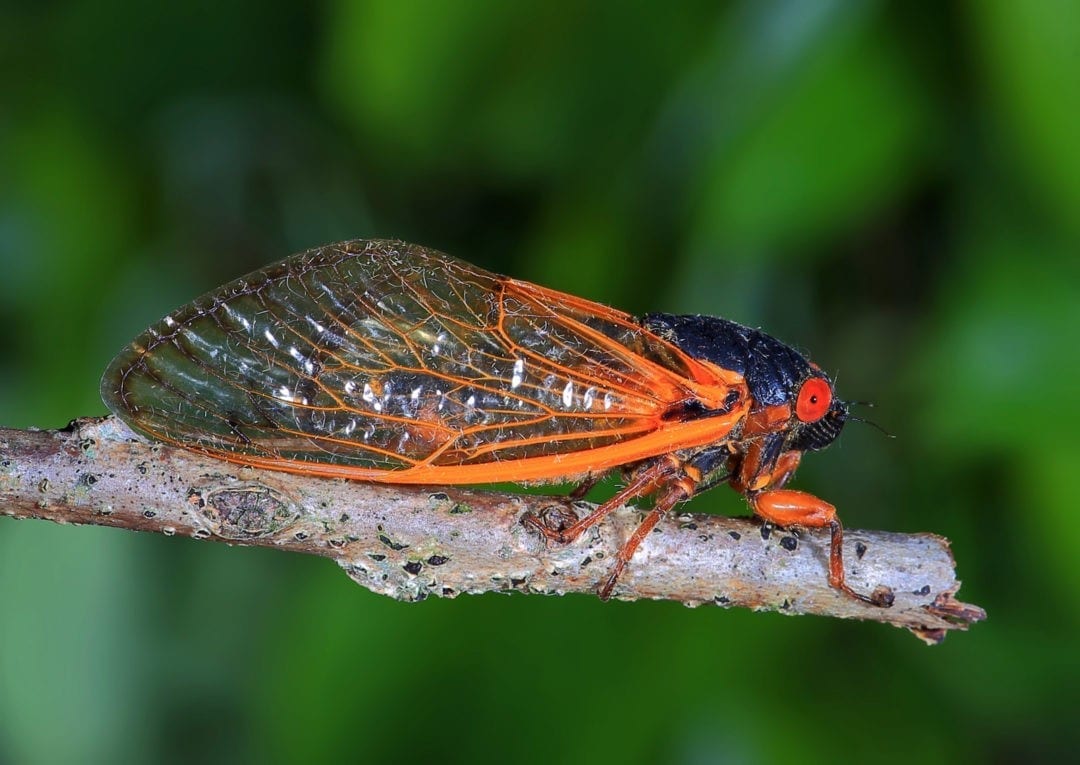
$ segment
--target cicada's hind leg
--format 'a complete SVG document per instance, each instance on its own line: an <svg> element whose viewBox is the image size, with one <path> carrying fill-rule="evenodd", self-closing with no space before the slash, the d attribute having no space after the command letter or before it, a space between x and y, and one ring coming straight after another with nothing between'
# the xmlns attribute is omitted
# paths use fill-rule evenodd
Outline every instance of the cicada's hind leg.
<svg viewBox="0 0 1080 765"><path fill-rule="evenodd" d="M567 498L572 502L583 500L591 490L608 476L609 472L593 473L583 480L568 493Z"/></svg>
<svg viewBox="0 0 1080 765"><path fill-rule="evenodd" d="M685 477L668 486L657 499L656 503L617 554L615 562L605 582L597 592L602 600L607 600L611 595L619 577L640 545L665 514L676 505L692 496L695 489L691 478Z"/></svg>
<svg viewBox="0 0 1080 765"><path fill-rule="evenodd" d="M575 504L580 501L602 480L606 477L608 473L598 473L590 475L573 487L569 493L562 497L553 497L554 503L540 511L539 515L531 512L526 513L522 519L522 523L537 530L548 539L561 543L572 542L588 527L601 519L606 512L601 513L599 508L584 519L579 519L574 509ZM589 520L587 524L581 524L585 520Z"/></svg>
<svg viewBox="0 0 1080 765"><path fill-rule="evenodd" d="M574 542L583 533L607 516L610 512L636 498L650 493L655 489L656 481L655 471L652 465L635 473L628 484L621 489L615 496L598 506L589 514L566 526L554 526L532 512L526 513L522 518L522 523L536 530L549 540L564 544Z"/></svg>
<svg viewBox="0 0 1080 765"><path fill-rule="evenodd" d="M587 530L599 522L614 510L637 498L661 491L655 505L617 554L615 564L607 579L598 591L602 600L610 597L619 576L643 540L659 521L661 517L677 503L688 498L694 493L695 479L686 474L683 463L674 457L668 456L646 464L633 473L628 484L610 499L597 507L589 514L565 527L553 528L531 512L522 517L522 522L528 526L535 529L548 539L564 544L573 542Z"/></svg>
<svg viewBox="0 0 1080 765"><path fill-rule="evenodd" d="M890 607L893 601L893 592L887 588L879 588L870 596L857 592L846 583L842 553L843 541L843 528L833 505L805 492L783 489L771 489L749 495L750 503L757 515L780 526L799 526L811 528L829 528L831 533L828 578L830 586L855 599L880 607Z"/></svg>

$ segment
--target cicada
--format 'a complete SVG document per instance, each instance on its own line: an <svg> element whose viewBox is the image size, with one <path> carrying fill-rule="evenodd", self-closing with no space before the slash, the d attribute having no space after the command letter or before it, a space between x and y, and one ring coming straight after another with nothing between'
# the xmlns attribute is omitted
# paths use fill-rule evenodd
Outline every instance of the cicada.
<svg viewBox="0 0 1080 765"><path fill-rule="evenodd" d="M711 316L650 314L639 318L588 300L486 271L434 250L397 241L356 240L310 250L246 275L178 309L142 333L114 359L103 376L101 393L108 407L134 430L150 438L248 466L320 476L394 484L452 485L503 482L578 482L583 490L613 471L621 471L626 481L614 496L580 519L558 526L528 514L522 521L557 543L571 543L615 508L649 495L653 505L619 552L600 593L605 599L644 538L670 509L717 484L727 483L744 496L755 514L776 525L830 529L828 582L848 596L883 605L847 586L842 557L843 528L832 505L807 493L785 488L805 452L822 449L836 439L850 414L827 375L800 353L759 330Z"/></svg>

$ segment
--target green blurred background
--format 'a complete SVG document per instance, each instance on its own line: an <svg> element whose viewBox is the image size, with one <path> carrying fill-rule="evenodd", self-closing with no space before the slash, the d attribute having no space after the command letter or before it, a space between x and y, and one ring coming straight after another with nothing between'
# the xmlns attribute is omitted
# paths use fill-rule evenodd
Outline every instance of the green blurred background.
<svg viewBox="0 0 1080 765"><path fill-rule="evenodd" d="M443 2L193 2L176 5L103 0L1 6L0 47L0 424L58 428L74 416L102 414L97 378L112 354L154 319L224 281L297 250L344 238L390 235L445 250L487 267L635 311L710 312L768 328L838 374L842 395L878 402L873 415L896 439L853 423L833 449L807 459L796 484L835 502L849 526L939 533L953 539L965 600L986 606L990 620L934 649L885 626L655 603L601 603L590 597L481 597L403 605L364 592L328 561L108 530L0 520L0 762L224 762L322 757L364 761L823 762L852 758L905 762L1062 760L1077 753L1079 569L1076 491L1080 301L1080 8L1073 2L687 2L682 4ZM693 502L694 511L743 512L739 497L722 488Z"/></svg>

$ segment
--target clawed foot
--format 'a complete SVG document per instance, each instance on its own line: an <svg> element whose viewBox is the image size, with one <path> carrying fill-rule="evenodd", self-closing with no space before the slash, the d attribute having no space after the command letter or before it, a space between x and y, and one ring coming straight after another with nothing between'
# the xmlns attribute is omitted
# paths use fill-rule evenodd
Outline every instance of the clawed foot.
<svg viewBox="0 0 1080 765"><path fill-rule="evenodd" d="M895 597L893 590L885 585L880 585L873 590L869 596L858 592L853 589L845 583L837 583L830 581L831 586L852 598L876 607L888 608L893 605Z"/></svg>
<svg viewBox="0 0 1080 765"><path fill-rule="evenodd" d="M560 503L543 508L539 513L527 512L521 517L521 523L538 532L547 540L562 544L566 544L573 541L580 535L580 531L574 534L574 528L580 519L569 503Z"/></svg>

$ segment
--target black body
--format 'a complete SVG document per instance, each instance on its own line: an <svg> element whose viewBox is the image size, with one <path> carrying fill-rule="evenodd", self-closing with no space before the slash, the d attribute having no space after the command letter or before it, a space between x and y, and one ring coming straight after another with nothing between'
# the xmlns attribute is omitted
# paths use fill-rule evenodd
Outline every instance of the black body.
<svg viewBox="0 0 1080 765"><path fill-rule="evenodd" d="M693 357L703 359L743 375L756 408L786 404L794 406L803 383L810 377L828 378L796 350L758 329L754 329L723 318L699 315L646 314L640 321L646 329L668 340ZM804 424L794 423L786 438L783 449L801 451L822 449L832 443L839 434L848 415L847 404L835 396L827 414L816 422Z"/></svg>

